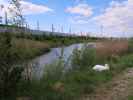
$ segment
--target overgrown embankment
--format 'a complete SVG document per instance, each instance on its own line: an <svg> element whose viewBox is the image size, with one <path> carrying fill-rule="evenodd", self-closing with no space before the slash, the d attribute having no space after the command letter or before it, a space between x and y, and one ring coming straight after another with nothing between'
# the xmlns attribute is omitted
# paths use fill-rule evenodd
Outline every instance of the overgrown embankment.
<svg viewBox="0 0 133 100"><path fill-rule="evenodd" d="M95 41L98 39L96 38L86 37L82 36L84 37L74 36L57 36L52 34L50 35L45 35L48 33L40 34L29 34L24 33L18 34L7 33L7 34L11 34L10 35L12 39L12 45L14 48L14 49L19 57L21 57L21 59L26 59L24 60L30 59L39 55L49 52L51 48L62 46L66 46L77 43L84 43ZM5 33L0 33L3 34Z"/></svg>
<svg viewBox="0 0 133 100"><path fill-rule="evenodd" d="M50 47L48 43L38 41L26 39L19 39L13 38L12 41L12 45L14 49L14 50L18 56L19 58L20 56L20 60L27 60L37 56L38 55L42 55L40 54L46 53L50 51Z"/></svg>
<svg viewBox="0 0 133 100"><path fill-rule="evenodd" d="M49 65L45 68L44 75L39 81L37 80L31 81L30 86L28 84L24 85L25 84L19 86L25 87L25 92L22 89L19 95L20 96L22 95L20 94L27 95L34 100L44 100L42 99L51 100L76 100L86 94L92 94L95 90L97 88L103 84L104 84L112 80L117 74L122 72L128 68L131 68L133 65L133 54L130 52L129 54L129 46L128 41L107 41L105 42L97 43L97 45L96 49L91 49L86 46L81 49L82 50L76 49L74 50L71 59L71 65L66 65L66 64L62 58L58 61L54 63ZM97 72L93 70L92 71L92 67L97 64L106 64L104 63L108 63L110 67L109 71ZM71 69L69 69L64 72L64 68L68 67ZM28 87L30 88L26 88L26 87Z"/></svg>
<svg viewBox="0 0 133 100"><path fill-rule="evenodd" d="M67 37L63 36L45 35L40 34L42 35L24 34L25 33L20 34L17 34L7 33L7 35L10 34L8 35L12 38L11 39L13 50L18 57L19 59L20 57L20 61L23 60L27 60L35 57L42 54L49 52L51 48L61 46L72 45L70 44L85 42L94 41L98 39L94 38L90 38L86 39L85 37L77 37L65 36ZM6 33L4 33L0 33L0 37L2 38L3 36L1 35Z"/></svg>
<svg viewBox="0 0 133 100"><path fill-rule="evenodd" d="M67 44L76 43L80 38L83 42L84 40L84 38L76 37L71 37L49 36L50 37L40 35L34 36L31 34L26 35L22 33L20 34L12 34L8 32L4 32L6 33L0 33L0 99L3 100L15 100L16 97L19 96L19 93L21 94L20 96L25 96L25 92L33 94L28 90L26 89L32 88L29 86L33 86L33 84L29 84L30 82L28 76L22 76L22 74L25 70L26 68L26 73L30 74L31 70L30 71L28 64L25 62L28 62L28 60L36 56L46 52L49 51L50 47L58 46L57 45L58 43L62 45ZM24 83L19 81L25 79L23 78L28 79L28 87L25 88L25 84L23 84ZM22 83L22 85L21 87L18 83ZM22 64L24 60L24 62L26 63ZM26 91L24 92L24 94L22 90ZM27 95L29 96L28 93ZM21 62L21 66L20 64Z"/></svg>
<svg viewBox="0 0 133 100"><path fill-rule="evenodd" d="M71 62L64 62L63 55L63 50L59 59L51 64L46 66L45 68L43 77L39 80L24 80L21 75L23 71L23 67L14 65L19 61L17 60L30 59L26 57L32 57L43 49L43 50L49 47L49 43L48 46L46 41L51 41L51 40L44 40L44 37L41 41L36 38L31 39L27 37L28 38L13 37L9 34L5 33L7 34L3 34L2 33L3 37L0 37L0 97L5 100L5 96L6 97L10 98L10 95L13 99L16 98L21 98L25 97L30 98L34 100L68 100L76 100L80 98L82 96L86 94L90 94L94 92L96 88L98 88L100 85L112 80L118 73L120 73L126 69L132 67L133 65L133 54L132 49L133 47L132 42L125 41L107 41L101 42L96 44L96 48L89 49L87 45L86 45L80 50L76 48L73 52L72 56L70 58ZM92 69L93 66L97 64L106 64L104 63L108 63L110 67L110 71L97 72L93 70ZM66 38L65 42L66 41L71 41L71 38ZM51 43L57 43L53 39ZM65 40L60 40L59 39L60 43ZM27 68L27 66L24 67Z"/></svg>

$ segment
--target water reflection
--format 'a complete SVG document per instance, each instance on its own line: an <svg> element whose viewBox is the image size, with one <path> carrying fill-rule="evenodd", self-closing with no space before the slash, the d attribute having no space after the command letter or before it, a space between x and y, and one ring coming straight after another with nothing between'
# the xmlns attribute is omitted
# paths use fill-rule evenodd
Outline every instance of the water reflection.
<svg viewBox="0 0 133 100"><path fill-rule="evenodd" d="M74 44L66 47L55 48L52 48L50 52L41 56L38 57L32 60L34 61L32 61L34 70L33 72L34 72L33 76L34 75L33 77L41 77L44 71L45 65L50 64L56 60L58 60L61 55L62 55L64 60L67 61L75 48L81 49L85 44L80 44L82 43L78 44ZM89 43L88 46L92 48L94 45L91 43Z"/></svg>

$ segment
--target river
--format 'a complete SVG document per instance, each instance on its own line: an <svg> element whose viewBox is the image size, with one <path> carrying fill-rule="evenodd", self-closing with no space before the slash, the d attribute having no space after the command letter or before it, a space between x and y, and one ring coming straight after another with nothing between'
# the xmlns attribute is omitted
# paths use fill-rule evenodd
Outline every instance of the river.
<svg viewBox="0 0 133 100"><path fill-rule="evenodd" d="M51 51L48 53L40 56L32 60L33 65L34 69L34 75L33 73L34 77L41 77L43 75L44 69L47 64L50 64L55 61L58 60L62 53L63 50L63 57L66 62L72 54L73 50L76 48L80 49L86 44L84 43L80 43L78 44L73 44L69 46L55 48L51 48ZM86 45L90 48L94 47L94 43L89 43Z"/></svg>

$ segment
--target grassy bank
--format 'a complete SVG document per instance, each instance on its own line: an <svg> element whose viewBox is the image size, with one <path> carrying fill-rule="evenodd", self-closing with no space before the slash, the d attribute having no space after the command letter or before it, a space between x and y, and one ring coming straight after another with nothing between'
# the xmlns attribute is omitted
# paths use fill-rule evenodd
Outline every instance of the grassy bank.
<svg viewBox="0 0 133 100"><path fill-rule="evenodd" d="M42 52L46 52L49 48L54 46L51 44L65 44L66 42L71 43L75 43L79 41L75 39L71 38L66 38L66 39L62 37L46 39L39 40L34 38L30 39L30 38L15 37L10 34L2 34L2 36L0 36L0 97L2 96L5 98L2 100L6 100L5 97L9 97L10 98L9 96L20 98L24 97L27 98L31 98L34 100L75 100L79 99L82 95L94 93L92 92L99 86L109 81L119 73L120 73L126 69L132 67L133 63L133 42L131 41L122 41L118 40L114 41L102 41L96 43L96 48L94 49L89 49L86 44L81 50L77 49L74 50L72 56L70 57L71 61L65 62L64 61L63 57L61 56L59 60L56 61L49 65L45 66L44 74L42 78L39 80L23 80L23 77L21 77L23 70L22 66L13 66L16 64L21 60L21 61L29 59L41 53ZM97 64L106 64L104 63L108 63L110 67L110 71L97 72L93 70L92 69L93 66ZM90 41L88 40L80 39L83 41ZM68 69L64 71L65 68L70 68ZM53 39L59 39L58 41ZM70 65L66 64L70 62ZM23 67L27 68L29 67L25 66ZM14 97L13 100L15 100ZM63 56L63 51L62 54Z"/></svg>
<svg viewBox="0 0 133 100"><path fill-rule="evenodd" d="M5 33L0 33L0 99L3 100L15 100L16 94L17 94L22 91L21 96L25 96L26 95L25 92L33 94L29 91L30 86L33 86L33 84L28 84L26 89L25 87L25 84L22 84L22 86L18 86L18 83L20 83L20 80L24 78L23 73L25 72L29 74L30 74L29 64L25 64L29 60L43 53L45 53L49 51L51 47L66 45L68 45L72 43L76 43L82 41L87 41L82 38L78 37L57 37L53 36L48 38L50 39L44 39L49 37L43 37L43 40L39 35L39 39L35 36L31 36L30 34L30 38L24 35L25 34L20 34L23 36L18 37L15 35L7 32ZM29 77L25 75L25 79L29 79ZM22 90L18 90L18 88L22 88ZM28 95L27 93L27 96L30 96L30 94ZM29 80L28 83L30 82ZM24 61L25 63L23 63ZM21 66L20 64L21 62ZM21 83L23 83L22 81ZM24 92L23 90L24 88ZM79 39L81 40L78 40Z"/></svg>
<svg viewBox="0 0 133 100"><path fill-rule="evenodd" d="M27 33L17 34L8 33L6 34L10 34L10 35L12 39L12 45L17 56L21 58L20 60L25 59L25 60L30 59L42 54L49 52L51 48L57 47L66 46L77 43L83 43L95 41L98 39L96 38L84 37L80 37L76 36L78 37L66 36L67 37L63 36L50 35L40 34L42 35L37 34L39 35L31 34L25 34ZM0 33L3 34L5 33Z"/></svg>
<svg viewBox="0 0 133 100"><path fill-rule="evenodd" d="M26 39L19 39L13 38L12 41L12 45L14 49L14 50L19 58L22 60L26 60L37 56L38 55L42 55L40 54L46 53L50 51L50 47L48 43L38 41Z"/></svg>
<svg viewBox="0 0 133 100"><path fill-rule="evenodd" d="M111 80L114 76L128 68L132 67L133 65L133 54L129 53L128 42L126 41L113 41L107 42L103 42L99 44L96 45L98 45L96 49L90 49L86 46L81 49L82 50L75 49L71 58L72 61L70 66L66 65L62 59L54 63L49 65L45 68L44 75L40 80L34 80L29 84L26 82L20 84L20 85L23 89L20 88L21 92L19 92L19 96L22 97L21 93L23 96L27 96L33 99L34 100L69 100L75 100L79 99L82 95L94 93L93 92L96 88L102 84ZM97 72L93 70L92 69L93 66L97 64L106 64L104 63L108 63L110 67L110 71ZM70 69L64 72L63 68L67 68L65 67L70 67ZM111 47L111 51L108 47L107 46ZM130 48L133 46L129 46ZM98 55L101 54L102 51L102 55Z"/></svg>
<svg viewBox="0 0 133 100"><path fill-rule="evenodd" d="M12 45L16 54L20 59L21 60L27 60L35 57L39 55L44 54L50 51L51 48L57 47L66 46L77 43L80 43L83 42L81 43L90 42L86 40L79 41L81 40L77 41L73 39L74 40L68 40L67 38L65 39L60 39L55 41L53 40L44 40L42 41L30 39L16 38L12 38Z"/></svg>

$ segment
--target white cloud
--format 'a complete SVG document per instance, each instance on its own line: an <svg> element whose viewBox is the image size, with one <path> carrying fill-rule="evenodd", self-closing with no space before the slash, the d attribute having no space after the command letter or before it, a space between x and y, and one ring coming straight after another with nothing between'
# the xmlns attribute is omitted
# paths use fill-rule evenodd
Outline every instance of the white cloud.
<svg viewBox="0 0 133 100"><path fill-rule="evenodd" d="M69 19L71 23L76 24L82 24L86 26L87 25L91 25L95 27L95 32L97 32L97 36L101 36L101 29L100 28L102 24L103 28L103 32L105 33L102 33L103 36L110 36L119 37L123 37L127 36L125 37L133 36L133 10L132 12L133 6L133 0L115 0L109 3L111 4L106 8L104 10L101 14L94 16L92 18L84 16L73 16Z"/></svg>
<svg viewBox="0 0 133 100"><path fill-rule="evenodd" d="M93 20L97 23L95 24L103 25L105 29L105 31L106 31L113 34L122 33L118 35L122 36L124 32L125 33L127 34L125 35L129 35L127 36L132 35L133 37L133 11L132 13L133 5L133 0L128 0L126 1L121 2L113 1L111 2L109 7L105 9L104 13L93 18Z"/></svg>
<svg viewBox="0 0 133 100"><path fill-rule="evenodd" d="M72 14L75 14L87 17L91 16L93 14L92 7L88 6L90 5L84 4L79 4L79 5L72 7L68 7L66 10L66 12L68 12Z"/></svg>
<svg viewBox="0 0 133 100"><path fill-rule="evenodd" d="M49 12L53 12L53 9L46 7L48 6L34 4L30 2L22 1L21 2L23 10L23 13L26 14L37 14Z"/></svg>
<svg viewBox="0 0 133 100"><path fill-rule="evenodd" d="M24 1L20 1L22 7L22 11L24 15L35 14L45 13L49 12L53 12L53 9L50 8L46 6L42 5L34 4L30 2ZM3 4L5 6L5 10L9 5L9 2L8 4L7 0L0 0L0 4Z"/></svg>
<svg viewBox="0 0 133 100"><path fill-rule="evenodd" d="M73 16L68 20L73 24L87 24L88 22L89 17L88 19L88 17L80 16Z"/></svg>

